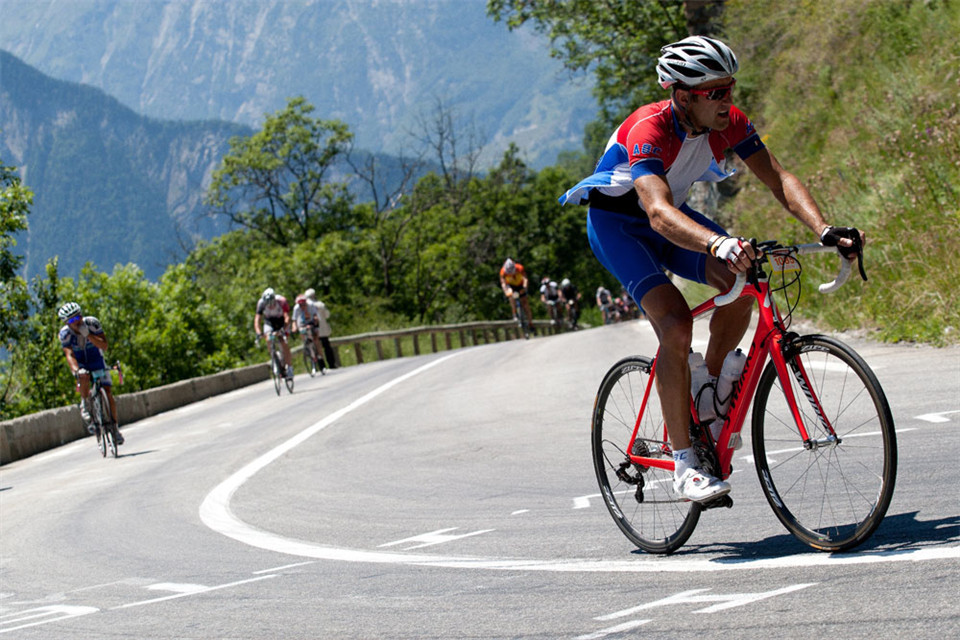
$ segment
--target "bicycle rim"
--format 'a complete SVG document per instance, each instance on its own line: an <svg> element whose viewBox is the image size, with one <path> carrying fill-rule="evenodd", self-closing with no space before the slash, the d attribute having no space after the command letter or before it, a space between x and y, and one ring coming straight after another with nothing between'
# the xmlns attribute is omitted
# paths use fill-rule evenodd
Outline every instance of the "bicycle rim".
<svg viewBox="0 0 960 640"><path fill-rule="evenodd" d="M89 402L90 406L91 415L94 425L98 446L102 456L106 457L107 445L105 433L103 408L99 392L91 395Z"/></svg>
<svg viewBox="0 0 960 640"><path fill-rule="evenodd" d="M771 362L763 373L754 402L753 439L755 462L762 489L778 518L795 537L815 549L836 552L850 549L864 542L876 530L886 513L894 490L897 461L895 429L889 406L878 380L860 356L845 344L824 336L805 336L788 345L785 355L790 376L786 391ZM807 433L817 445L805 447L785 399L785 392L794 395ZM840 440L832 442L815 404ZM793 371L799 366L804 372L809 395Z"/></svg>
<svg viewBox="0 0 960 640"><path fill-rule="evenodd" d="M116 427L110 408L109 399L104 389L100 387L99 396L101 406L105 408L101 415L110 417L104 420L103 434L112 457L117 458Z"/></svg>
<svg viewBox="0 0 960 640"><path fill-rule="evenodd" d="M314 377L316 374L316 366L315 361L312 350L305 345L302 353L304 362L305 368L310 377Z"/></svg>
<svg viewBox="0 0 960 640"><path fill-rule="evenodd" d="M640 548L651 553L668 554L683 546L696 527L702 509L696 503L678 500L673 491L673 472L653 467L644 468L628 462L626 450L631 440L645 391L652 382L650 374L652 359L634 356L622 360L609 370L601 384L595 403L592 425L592 444L594 465L602 497L611 515L624 535ZM658 395L653 386L641 419L634 447L635 454L668 457L663 418ZM638 495L637 488L642 480L642 493Z"/></svg>
<svg viewBox="0 0 960 640"><path fill-rule="evenodd" d="M271 357L272 361L271 368L271 372L277 396L281 394L281 378L285 373L282 368L282 364L276 351L274 351Z"/></svg>

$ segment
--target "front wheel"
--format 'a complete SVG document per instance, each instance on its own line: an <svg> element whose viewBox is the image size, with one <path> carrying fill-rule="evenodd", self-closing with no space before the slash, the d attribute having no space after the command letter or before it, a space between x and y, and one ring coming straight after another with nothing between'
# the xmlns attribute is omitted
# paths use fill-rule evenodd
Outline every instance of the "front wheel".
<svg viewBox="0 0 960 640"><path fill-rule="evenodd" d="M88 401L98 446L102 456L106 457L107 450L106 423L106 413L109 409L108 399L101 396L101 391L91 394Z"/></svg>
<svg viewBox="0 0 960 640"><path fill-rule="evenodd" d="M624 535L640 548L650 553L669 554L682 546L694 531L702 509L697 503L680 500L673 490L673 471L633 463L626 453L636 426L637 432L632 455L673 460L659 398L651 373L652 359L633 355L622 360L612 367L603 379L596 398L592 422L592 448L594 465L602 497L611 515ZM648 392L648 400L641 416L640 412L644 396Z"/></svg>
<svg viewBox="0 0 960 640"><path fill-rule="evenodd" d="M308 339L304 344L302 352L305 368L311 377L315 376L318 368L317 363L315 347L312 341Z"/></svg>
<svg viewBox="0 0 960 640"><path fill-rule="evenodd" d="M895 427L889 406L879 382L864 360L851 347L826 336L812 335L799 338L788 345L784 353L789 378L784 384L771 361L764 372L755 396L752 429L755 464L766 499L781 522L794 536L814 549L839 553L861 544L877 529L887 510L894 490L897 462ZM786 399L788 394L794 398L809 439L804 443Z"/></svg>
<svg viewBox="0 0 960 640"><path fill-rule="evenodd" d="M271 373L276 393L279 397L281 393L281 380L285 375L285 369L283 365L282 357L275 348L271 350Z"/></svg>

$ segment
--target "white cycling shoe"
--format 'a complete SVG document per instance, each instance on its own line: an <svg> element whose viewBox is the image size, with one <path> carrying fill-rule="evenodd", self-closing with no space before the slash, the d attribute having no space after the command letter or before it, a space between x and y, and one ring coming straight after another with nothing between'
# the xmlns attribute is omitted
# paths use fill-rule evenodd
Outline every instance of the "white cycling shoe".
<svg viewBox="0 0 960 640"><path fill-rule="evenodd" d="M688 468L680 477L674 481L674 491L683 498L695 502L706 502L730 493L731 487L729 483L714 477L697 468Z"/></svg>

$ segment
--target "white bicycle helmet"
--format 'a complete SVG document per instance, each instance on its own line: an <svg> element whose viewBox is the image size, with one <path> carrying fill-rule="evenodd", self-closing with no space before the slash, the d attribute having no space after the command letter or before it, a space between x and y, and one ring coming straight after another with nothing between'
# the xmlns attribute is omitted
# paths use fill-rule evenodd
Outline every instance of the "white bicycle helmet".
<svg viewBox="0 0 960 640"><path fill-rule="evenodd" d="M275 292L273 288L268 288L263 291L262 295L262 299L265 303L269 303L274 301L275 297Z"/></svg>
<svg viewBox="0 0 960 640"><path fill-rule="evenodd" d="M516 269L515 263L511 258L507 258L503 265L503 269L506 274L511 274L515 273Z"/></svg>
<svg viewBox="0 0 960 640"><path fill-rule="evenodd" d="M561 282L561 287L566 287L570 285L572 283L571 282L568 278L564 278Z"/></svg>
<svg viewBox="0 0 960 640"><path fill-rule="evenodd" d="M656 68L660 84L665 89L677 83L690 87L696 86L717 79L733 76L739 69L737 58L731 49L721 41L704 36L691 36L678 42L661 47L661 54Z"/></svg>
<svg viewBox="0 0 960 640"><path fill-rule="evenodd" d="M69 318L81 313L81 308L77 302L67 302L58 309L58 316L62 321L66 321Z"/></svg>

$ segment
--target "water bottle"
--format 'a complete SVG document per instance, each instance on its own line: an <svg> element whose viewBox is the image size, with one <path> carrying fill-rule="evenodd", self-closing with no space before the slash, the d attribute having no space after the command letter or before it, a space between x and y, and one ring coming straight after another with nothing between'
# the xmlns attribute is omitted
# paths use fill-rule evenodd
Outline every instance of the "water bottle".
<svg viewBox="0 0 960 640"><path fill-rule="evenodd" d="M691 395L697 403L697 410L700 422L705 423L713 419L716 415L714 405L714 390L711 377L701 353L691 350L688 358L691 374Z"/></svg>
<svg viewBox="0 0 960 640"><path fill-rule="evenodd" d="M746 355L738 348L726 355L723 363L720 375L717 382L716 397L717 401L716 408L718 416L726 416L727 410L729 406L733 391L734 385L738 382L746 362Z"/></svg>

